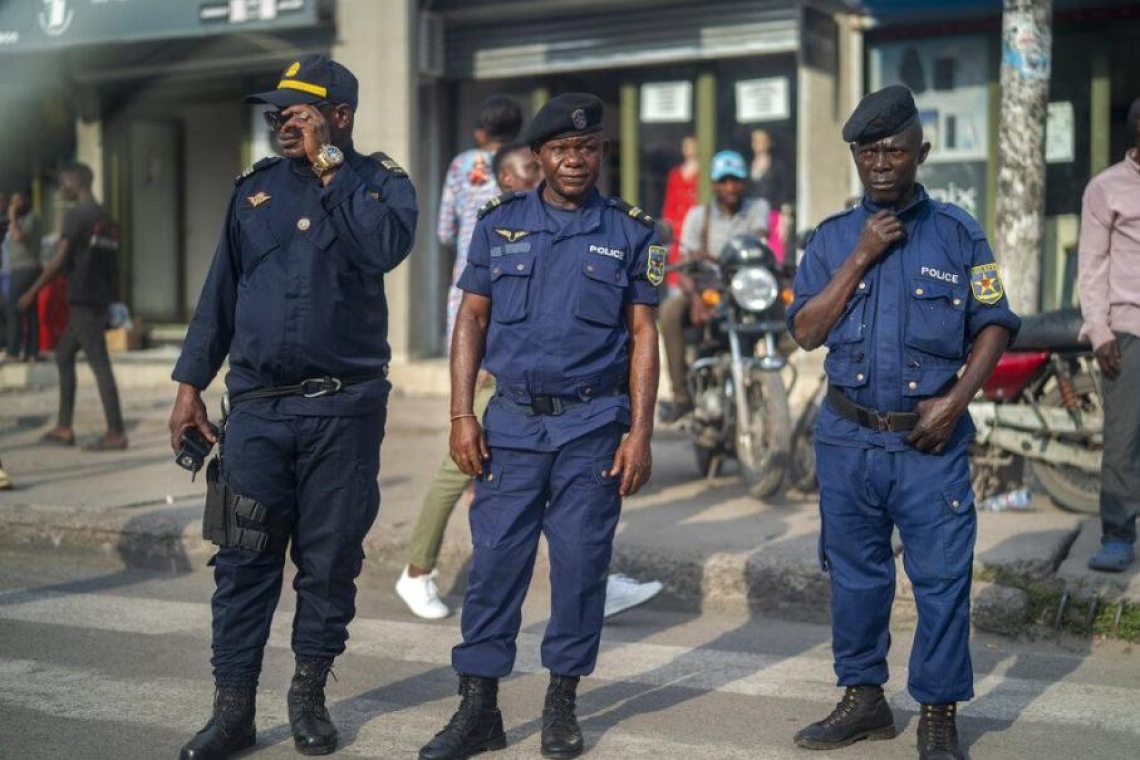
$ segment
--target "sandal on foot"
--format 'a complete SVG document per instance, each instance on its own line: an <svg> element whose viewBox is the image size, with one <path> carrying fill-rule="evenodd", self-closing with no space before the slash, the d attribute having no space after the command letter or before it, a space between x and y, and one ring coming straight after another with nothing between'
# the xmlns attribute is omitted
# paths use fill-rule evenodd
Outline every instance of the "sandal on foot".
<svg viewBox="0 0 1140 760"><path fill-rule="evenodd" d="M1134 559L1134 553L1132 545L1127 542L1114 541L1103 544L1098 552L1088 561L1088 567L1093 570L1105 572L1123 572L1130 566Z"/></svg>
<svg viewBox="0 0 1140 760"><path fill-rule="evenodd" d="M111 439L106 436L102 436L96 440L83 446L83 450L91 452L108 451L118 451L125 450L128 446L128 441L126 437L115 439Z"/></svg>
<svg viewBox="0 0 1140 760"><path fill-rule="evenodd" d="M75 446L75 440L74 433L70 436L64 435L54 430L52 430L42 436L41 441L47 443L63 446Z"/></svg>

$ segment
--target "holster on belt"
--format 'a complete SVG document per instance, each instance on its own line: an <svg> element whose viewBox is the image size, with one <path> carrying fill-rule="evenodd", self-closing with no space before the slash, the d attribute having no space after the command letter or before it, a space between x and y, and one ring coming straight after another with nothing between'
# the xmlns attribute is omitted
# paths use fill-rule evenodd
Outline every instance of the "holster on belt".
<svg viewBox="0 0 1140 760"><path fill-rule="evenodd" d="M237 547L262 553L268 545L269 535L267 528L268 512L264 505L254 499L240 495L233 491L221 477L219 461L216 457L207 466L207 491L203 522L203 538L220 547Z"/></svg>

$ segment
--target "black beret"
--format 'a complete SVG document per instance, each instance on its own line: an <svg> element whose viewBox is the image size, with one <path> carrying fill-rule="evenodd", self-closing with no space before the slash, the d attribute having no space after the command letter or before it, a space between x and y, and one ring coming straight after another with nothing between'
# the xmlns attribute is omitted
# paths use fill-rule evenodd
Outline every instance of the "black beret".
<svg viewBox="0 0 1140 760"><path fill-rule="evenodd" d="M892 85L867 95L859 103L842 129L842 136L845 142L859 144L871 142L897 134L917 119L918 112L911 91L902 85Z"/></svg>
<svg viewBox="0 0 1140 760"><path fill-rule="evenodd" d="M276 89L247 96L245 103L263 103L282 108L303 104L311 104L326 100L335 104L345 103L355 109L358 101L358 80L344 65L318 54L305 54L285 66Z"/></svg>
<svg viewBox="0 0 1140 760"><path fill-rule="evenodd" d="M567 93L555 97L548 101L531 120L520 139L527 145L538 146L553 139L597 133L603 129L602 121L603 103L598 97L585 93Z"/></svg>

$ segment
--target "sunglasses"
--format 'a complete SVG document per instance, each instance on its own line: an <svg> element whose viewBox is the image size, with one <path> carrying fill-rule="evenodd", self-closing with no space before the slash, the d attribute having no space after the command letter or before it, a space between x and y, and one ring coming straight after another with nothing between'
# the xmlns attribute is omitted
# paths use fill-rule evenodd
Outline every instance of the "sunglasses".
<svg viewBox="0 0 1140 760"><path fill-rule="evenodd" d="M280 130L292 117L284 115L284 109L276 111L266 111L262 113L264 119L266 124L272 131L276 132ZM335 108L335 105L328 101L322 100L311 104L315 108L322 113L328 109Z"/></svg>

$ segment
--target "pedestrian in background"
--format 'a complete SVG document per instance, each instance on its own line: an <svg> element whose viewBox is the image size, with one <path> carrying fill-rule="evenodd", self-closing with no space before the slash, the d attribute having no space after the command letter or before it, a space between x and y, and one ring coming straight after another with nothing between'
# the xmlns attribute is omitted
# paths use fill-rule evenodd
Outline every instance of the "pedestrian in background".
<svg viewBox="0 0 1140 760"><path fill-rule="evenodd" d="M681 142L682 162L669 170L666 181L661 220L669 225L669 251L667 262L671 266L682 259L680 240L684 233L684 222L688 213L698 202L700 164L698 158L698 145L695 135L686 135ZM677 289L679 272L669 272L665 282L670 290Z"/></svg>
<svg viewBox="0 0 1140 760"><path fill-rule="evenodd" d="M42 233L39 220L32 208L28 192L18 191L12 195L8 210L9 225L4 240L4 258L8 275L8 293L6 301L7 315L7 360L12 361L22 359L31 362L38 358L39 321L37 308L18 309L18 301L35 283L42 271L40 256Z"/></svg>
<svg viewBox="0 0 1140 760"><path fill-rule="evenodd" d="M950 760L964 757L957 735L956 703L973 698L973 673L969 650L969 607L976 525L968 452L975 431L967 408L1021 323L1008 306L994 258L979 224L959 207L930 199L915 175L929 153L911 91L897 84L865 96L842 129L865 193L860 205L822 221L811 238L795 280L795 298L787 313L788 329L805 351L828 345L825 367L830 385L815 429L821 514L820 559L830 576L832 639L836 676L846 692L830 716L797 732L794 742L805 749L827 750L865 739L890 739L896 735L893 714L881 688L888 678L889 623L896 585L892 530L897 527L903 546L903 565L913 586L918 618L909 664L908 691L920 706L918 749L921 760Z"/></svg>
<svg viewBox="0 0 1140 760"><path fill-rule="evenodd" d="M76 357L81 348L96 379L107 425L106 433L83 448L90 451L122 450L128 446L117 389L105 339L109 305L120 300L117 226L112 217L95 199L92 192L93 172L86 164L74 163L59 171L59 196L62 201L74 204L65 212L55 254L31 286L20 298L19 308L26 312L34 306L36 295L62 271L66 273L69 314L67 326L54 352L59 373L60 397L57 426L43 436L46 442L68 446L74 445L76 438L72 425L76 392Z"/></svg>
<svg viewBox="0 0 1140 760"><path fill-rule="evenodd" d="M542 715L541 744L545 757L573 758L584 750L575 707L579 679L593 671L600 642L607 572L623 496L635 494L650 477L652 420L658 370L655 310L667 252L657 242L652 219L620 199L605 199L595 188L604 154L602 101L591 94L563 94L544 104L523 135L543 167L544 182L535 191L502 197L482 211L460 286L464 291L452 349L451 453L461 471L477 479L470 514L473 554L462 613L462 642L452 651L452 663L459 676L462 702L448 725L420 750L420 760L457 760L507 744L497 698L499 681L513 671L523 601L531 580L541 532L550 548L551 614L542 645L542 663L551 673ZM485 364L498 383L482 424L473 407L477 372Z"/></svg>
<svg viewBox="0 0 1140 760"><path fill-rule="evenodd" d="M378 513L380 496L377 479L390 385L386 378L390 354L384 277L404 260L412 248L417 216L413 187L404 170L384 154L359 154L352 139L358 96L358 80L348 69L324 56L309 54L286 66L276 89L246 99L276 107L265 115L285 158L263 158L238 178L216 252L172 377L180 384L170 420L171 444L176 451L188 427L216 442L201 396L229 356L226 384L231 412L224 420L223 459L208 476L224 524L242 528L211 536L220 547L212 561L217 588L212 600L214 709L208 724L182 748L182 760L225 758L256 743L255 704L264 651L282 585L286 550L296 568L292 645L295 669L286 702L295 748L307 756L334 752L339 736L326 707L325 685L335 658L344 652L356 599L355 581L364 561L363 542Z"/></svg>
<svg viewBox="0 0 1140 760"><path fill-rule="evenodd" d="M1100 510L1102 522L1102 547L1087 563L1092 570L1119 573L1133 564L1137 517L1140 506L1140 395L1136 390L1140 377L1140 97L1130 106L1126 123L1133 145L1122 160L1091 179L1084 193L1079 248L1079 287L1083 324L1081 335L1090 339L1102 374L1104 413L1104 444L1101 475Z"/></svg>

